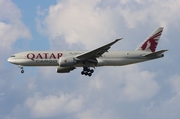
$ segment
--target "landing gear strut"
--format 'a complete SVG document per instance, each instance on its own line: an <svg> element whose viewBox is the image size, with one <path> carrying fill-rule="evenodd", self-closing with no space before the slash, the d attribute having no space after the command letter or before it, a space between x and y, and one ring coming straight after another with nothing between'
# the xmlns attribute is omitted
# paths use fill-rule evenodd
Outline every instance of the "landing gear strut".
<svg viewBox="0 0 180 119"><path fill-rule="evenodd" d="M95 70L88 68L90 67L83 67L83 72L82 70L81 74L87 76L91 76L94 71Z"/></svg>
<svg viewBox="0 0 180 119"><path fill-rule="evenodd" d="M21 69L21 73L24 73L23 66L17 66Z"/></svg>

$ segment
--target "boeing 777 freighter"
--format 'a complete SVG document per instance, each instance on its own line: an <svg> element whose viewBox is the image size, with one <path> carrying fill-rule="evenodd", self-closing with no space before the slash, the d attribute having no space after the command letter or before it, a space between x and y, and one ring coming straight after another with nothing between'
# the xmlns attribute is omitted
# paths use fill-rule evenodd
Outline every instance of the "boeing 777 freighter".
<svg viewBox="0 0 180 119"><path fill-rule="evenodd" d="M83 71L81 73L82 75L91 76L94 71L92 68L98 67L101 66L119 66L132 64L151 60L163 57L166 50L155 51L159 41L161 35L163 30L163 27L158 27L160 28L155 29L155 31L140 45L133 51L109 51L112 45L122 39L122 38L116 40L96 49L88 51L30 51L18 53L11 56L7 61L11 63L17 65L22 69L20 73L24 73L23 66L54 66L58 67L56 69L57 73L68 73L78 67L83 67Z"/></svg>

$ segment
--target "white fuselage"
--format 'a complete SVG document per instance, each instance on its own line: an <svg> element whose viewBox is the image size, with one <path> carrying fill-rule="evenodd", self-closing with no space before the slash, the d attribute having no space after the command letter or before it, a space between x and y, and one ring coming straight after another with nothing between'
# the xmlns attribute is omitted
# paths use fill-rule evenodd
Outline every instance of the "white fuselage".
<svg viewBox="0 0 180 119"><path fill-rule="evenodd" d="M21 69L21 73L24 73L23 66L57 66L56 68L56 72L59 73L68 73L73 70L77 67L83 67L83 71L81 73L82 75L91 76L94 71L92 67L94 68L100 66L119 66L132 64L146 61L163 57L164 55L163 53L167 51L168 50L164 50L156 51L156 49L157 45L163 30L163 27L158 27L151 35L134 50L136 51L109 51L112 45L116 43L120 40L122 40L122 38L117 39L109 43L97 48L93 50L85 51L31 51L23 52L15 54L8 59L8 62L12 63L19 66L22 70Z"/></svg>
<svg viewBox="0 0 180 119"><path fill-rule="evenodd" d="M8 59L8 61L14 64L22 66L59 66L59 59L64 56L67 57L75 57L87 51L26 51L28 52L23 52L15 54ZM131 64L141 62L158 58L160 58L161 57L146 58L142 56L145 55L149 53L150 52L138 51L110 51L105 53L100 57L96 58L98 62L96 66L119 66ZM78 63L73 66L77 67L81 67L85 65L81 63L80 63Z"/></svg>

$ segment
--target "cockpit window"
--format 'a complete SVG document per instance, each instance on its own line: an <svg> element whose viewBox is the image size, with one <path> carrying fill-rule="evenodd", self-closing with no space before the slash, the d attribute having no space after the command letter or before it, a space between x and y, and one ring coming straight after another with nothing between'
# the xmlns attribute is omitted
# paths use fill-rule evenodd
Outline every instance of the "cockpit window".
<svg viewBox="0 0 180 119"><path fill-rule="evenodd" d="M15 57L15 55L10 56L13 57Z"/></svg>

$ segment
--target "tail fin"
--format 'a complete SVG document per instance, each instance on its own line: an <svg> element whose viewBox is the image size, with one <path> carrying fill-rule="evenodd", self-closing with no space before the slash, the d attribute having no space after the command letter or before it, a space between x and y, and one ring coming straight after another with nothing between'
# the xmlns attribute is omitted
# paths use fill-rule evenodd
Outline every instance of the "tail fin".
<svg viewBox="0 0 180 119"><path fill-rule="evenodd" d="M136 50L143 51L151 52L155 52L156 48L158 44L158 42L162 33L163 29L163 27L159 27L154 31L153 31L149 37L147 37L145 41L138 47L137 48Z"/></svg>

